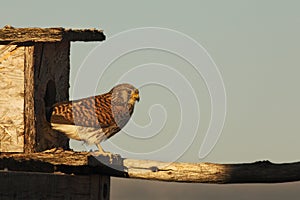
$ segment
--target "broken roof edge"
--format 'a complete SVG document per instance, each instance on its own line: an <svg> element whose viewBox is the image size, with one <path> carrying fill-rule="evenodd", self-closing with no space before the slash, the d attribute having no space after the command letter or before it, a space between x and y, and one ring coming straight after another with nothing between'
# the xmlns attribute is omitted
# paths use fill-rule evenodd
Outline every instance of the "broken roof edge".
<svg viewBox="0 0 300 200"><path fill-rule="evenodd" d="M25 28L17 28L7 25L0 29L0 43L13 43L36 42L59 42L64 40L71 41L101 41L105 40L105 36L103 30L99 30L94 28L90 29L67 29L62 27L44 28L33 27Z"/></svg>

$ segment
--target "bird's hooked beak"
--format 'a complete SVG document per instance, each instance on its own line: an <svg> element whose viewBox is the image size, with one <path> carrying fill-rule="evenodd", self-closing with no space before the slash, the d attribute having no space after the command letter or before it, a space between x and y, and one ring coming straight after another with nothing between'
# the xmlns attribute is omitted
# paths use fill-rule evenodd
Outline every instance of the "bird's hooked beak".
<svg viewBox="0 0 300 200"><path fill-rule="evenodd" d="M129 103L134 105L137 100L139 102L140 99L139 92L136 88L131 94L130 98L128 103Z"/></svg>
<svg viewBox="0 0 300 200"><path fill-rule="evenodd" d="M139 94L139 90L137 89L135 89L132 97L133 97L134 101L138 101L139 103L140 98Z"/></svg>
<svg viewBox="0 0 300 200"><path fill-rule="evenodd" d="M133 96L134 99L139 102L140 98L139 94L138 93L134 93Z"/></svg>

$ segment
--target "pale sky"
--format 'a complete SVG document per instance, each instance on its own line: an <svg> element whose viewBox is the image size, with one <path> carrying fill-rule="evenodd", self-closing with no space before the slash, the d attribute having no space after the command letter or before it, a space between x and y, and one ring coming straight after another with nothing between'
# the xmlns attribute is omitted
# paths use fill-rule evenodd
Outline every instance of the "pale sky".
<svg viewBox="0 0 300 200"><path fill-rule="evenodd" d="M168 52L152 49L143 49L121 56L111 64L103 76L98 79L98 85L89 85L89 77L80 83L88 89L74 95L74 86L80 67L90 51L100 43L72 43L71 56L71 83L70 94L75 97L89 95L90 88L96 88L95 92L100 93L108 91L124 75L137 66L153 63L152 67L162 64L178 71L177 75L183 75L195 91L201 113L199 128L193 139L188 132L186 140L191 140L192 144L182 147L183 142L177 141L178 149L187 147L179 161L196 162L204 161L221 163L240 162L250 162L267 159L276 162L289 162L299 160L300 151L299 146L300 136L299 132L300 96L299 87L300 61L299 57L300 47L300 1L249 0L205 1L105 1L17 1L1 1L0 23L1 27L7 24L18 27L55 27L78 28L102 28L108 39L121 32L144 27L157 27L175 30L188 36L204 47L215 63L224 82L227 99L227 109L225 125L218 142L208 156L201 160L198 155L211 115L210 97L203 78L197 75L190 64L183 59ZM193 117L181 119L181 107L197 112L197 105L176 99L177 93L154 84L140 87L141 101L137 106L132 121L137 125L145 127L145 131L128 127L129 134L121 133L111 138L112 143L128 153L115 152L127 157L133 152L141 154L135 157L149 158L146 152L154 152L167 146L168 142L177 137L176 133L181 122L185 120L188 126L194 126L197 121ZM160 74L140 73L136 76L128 76L132 83L144 80L157 82ZM157 158L167 160L176 157L171 153L161 153ZM177 82L171 73L163 77L166 81L173 80L170 85ZM78 143L71 143L75 149L86 149ZM103 147L107 150L115 150L106 142ZM100 62L98 67L101 67L101 58L103 54L98 57ZM178 88L187 92L186 87ZM96 65L89 68L97 70Z"/></svg>

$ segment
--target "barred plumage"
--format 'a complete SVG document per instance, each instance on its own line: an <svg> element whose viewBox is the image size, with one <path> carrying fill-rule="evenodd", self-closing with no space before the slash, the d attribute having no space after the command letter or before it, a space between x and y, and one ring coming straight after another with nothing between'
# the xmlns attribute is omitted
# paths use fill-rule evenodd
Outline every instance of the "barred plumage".
<svg viewBox="0 0 300 200"><path fill-rule="evenodd" d="M64 134L68 137L77 140L82 140L89 144L96 144L100 152L104 154L104 152L100 145L100 142L112 136L121 130L127 123L133 113L135 102L139 100L139 90L129 84L120 84L111 89L109 92L104 94L81 99L73 101L61 102L54 105L52 107L49 111L47 117L48 121L51 123L52 129L56 130Z"/></svg>

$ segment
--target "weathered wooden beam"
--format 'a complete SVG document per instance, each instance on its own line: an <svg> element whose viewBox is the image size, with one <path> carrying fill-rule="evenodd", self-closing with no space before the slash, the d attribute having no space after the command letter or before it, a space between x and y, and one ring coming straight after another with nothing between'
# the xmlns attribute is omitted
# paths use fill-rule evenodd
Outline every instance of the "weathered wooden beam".
<svg viewBox="0 0 300 200"><path fill-rule="evenodd" d="M127 169L128 177L133 178L164 181L185 182L211 183L216 184L241 183L278 183L285 182L300 181L300 162L280 164L275 164L268 161L261 161L252 163L234 164L225 164L203 163L169 163L153 161L140 160L124 159L124 165Z"/></svg>
<svg viewBox="0 0 300 200"><path fill-rule="evenodd" d="M251 163L233 164L196 163L163 162L146 160L138 160L122 158L115 155L111 161L108 157L97 157L87 152L59 151L61 150L40 153L22 154L0 154L0 169L5 169L15 171L29 171L55 173L57 172L69 174L80 174L84 175L95 174L103 174L111 176L142 179L163 181L186 182L209 183L217 184L234 183L278 183L285 182L300 181L300 162L291 163L275 164L268 161L263 161Z"/></svg>
<svg viewBox="0 0 300 200"><path fill-rule="evenodd" d="M15 28L11 26L6 26L0 30L0 44L13 44L17 43L38 42L61 42L62 40L73 41L101 41L105 40L105 36L102 30L94 29L66 29L61 27L53 28Z"/></svg>
<svg viewBox="0 0 300 200"><path fill-rule="evenodd" d="M123 159L118 156L114 156L113 160L107 157L95 157L88 152L81 152L65 151L59 150L52 152L52 151L36 153L30 153L26 154L18 153L2 153L0 156L0 169L7 169L11 171L39 172L50 173L56 173L56 172L68 174L90 175L91 174L102 174L118 176L118 177L127 176L123 164Z"/></svg>
<svg viewBox="0 0 300 200"><path fill-rule="evenodd" d="M26 153L30 153L34 152L35 148L36 140L36 124L35 115L34 88L34 55L35 46L27 46L23 48L25 48L24 59L24 130L24 146L22 150Z"/></svg>

